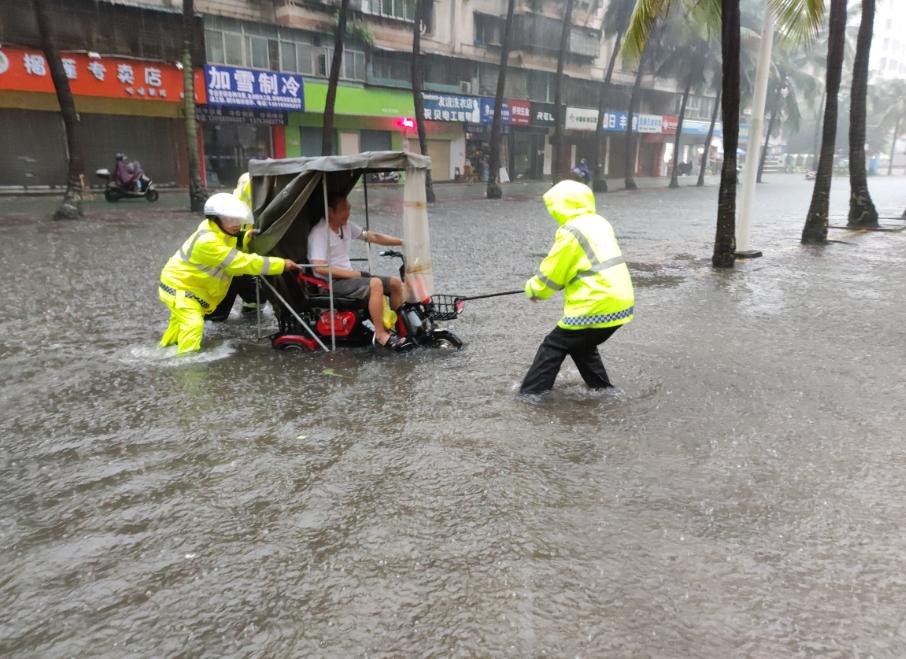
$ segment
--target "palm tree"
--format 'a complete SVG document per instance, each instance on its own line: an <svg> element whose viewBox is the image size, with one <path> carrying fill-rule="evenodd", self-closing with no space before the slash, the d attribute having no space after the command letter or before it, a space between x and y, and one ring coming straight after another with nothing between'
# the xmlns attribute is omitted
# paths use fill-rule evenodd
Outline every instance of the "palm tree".
<svg viewBox="0 0 906 659"><path fill-rule="evenodd" d="M344 37L346 31L347 13L349 0L342 0L338 12L338 22L335 36L333 53L323 118L322 147L322 155L330 155L334 153L333 132L334 112L337 86L342 62Z"/></svg>
<svg viewBox="0 0 906 659"><path fill-rule="evenodd" d="M849 142L850 202L848 220L848 227L878 227L878 213L871 198L867 184L865 154L867 91L869 71L869 55L873 34L873 26L875 14L875 0L862 0L862 16L858 34L856 53L854 62L851 98Z"/></svg>
<svg viewBox="0 0 906 659"><path fill-rule="evenodd" d="M699 174L696 184L697 187L703 187L705 174L706 170L717 117L721 106L721 88L719 80L719 75L715 74L718 83L708 132L704 146L704 150L702 155Z"/></svg>
<svg viewBox="0 0 906 659"><path fill-rule="evenodd" d="M901 128L906 117L906 80L898 79L893 79L884 82L880 90L881 99L880 104L883 113L880 123L880 129L886 133L893 127L893 132L890 153L890 161L888 167L888 176L893 174L893 164L896 151L896 142L901 132Z"/></svg>
<svg viewBox="0 0 906 659"><path fill-rule="evenodd" d="M552 169L552 180L557 183L563 177L563 169L561 158L563 131L562 83L564 66L567 55L573 4L573 0L566 0L566 6L564 12L555 83L555 118Z"/></svg>
<svg viewBox="0 0 906 659"><path fill-rule="evenodd" d="M64 68L54 41L50 20L44 0L34 0L34 9L44 54L48 64L60 107L66 136L68 153L68 164L67 185L62 202L54 214L54 219L78 219L82 217L82 205L84 170L80 122L75 106L74 100Z"/></svg>
<svg viewBox="0 0 906 659"><path fill-rule="evenodd" d="M823 244L827 242L828 213L835 144L839 88L842 74L846 21L846 0L830 0L830 10L826 86L826 100L823 124L822 145L812 198L801 239L802 244Z"/></svg>
<svg viewBox="0 0 906 659"><path fill-rule="evenodd" d="M413 97L420 151L422 155L428 155L424 117L424 106L422 94L422 70L420 50L420 39L422 24L424 20L424 0L416 0L415 15L413 27L413 44L411 70ZM425 185L426 189L426 201L433 204L436 200L430 168L426 173Z"/></svg>
<svg viewBox="0 0 906 659"><path fill-rule="evenodd" d="M636 0L610 0L604 13L602 34L607 40L615 36L615 41L602 84L599 89L598 104L598 118L596 134L596 144L593 159L593 169L594 175L593 190L607 192L606 173L600 161L604 137L603 122L606 109L605 105L607 93L609 89L615 64L620 51L623 35L628 25Z"/></svg>
<svg viewBox="0 0 906 659"><path fill-rule="evenodd" d="M657 75L663 77L674 77L683 81L683 91L674 142L673 158L669 188L679 188L678 175L679 151L688 100L692 91L699 90L706 84L709 69L717 63L706 37L701 35L697 26L675 16L664 31L665 37L662 41L661 63L657 70Z"/></svg>
<svg viewBox="0 0 906 659"><path fill-rule="evenodd" d="M489 170L487 193L487 199L499 199L503 196L499 183L501 123L501 115L504 96L505 84L510 48L515 0L508 0L508 6L506 15L497 84L490 145Z"/></svg>
<svg viewBox="0 0 906 659"><path fill-rule="evenodd" d="M189 174L189 186L190 208L192 212L201 212L208 195L201 178L199 152L198 147L192 51L194 36L194 0L183 0L182 34L183 42L182 64L183 68L184 96L183 100Z"/></svg>
<svg viewBox="0 0 906 659"><path fill-rule="evenodd" d="M634 127L633 127L635 111L638 105L642 79L650 56L653 50L647 42L642 50L630 99L627 115L627 122L625 138L626 146L624 157L624 165L625 189L634 190L638 188L634 180L636 157L633 138L634 134Z"/></svg>

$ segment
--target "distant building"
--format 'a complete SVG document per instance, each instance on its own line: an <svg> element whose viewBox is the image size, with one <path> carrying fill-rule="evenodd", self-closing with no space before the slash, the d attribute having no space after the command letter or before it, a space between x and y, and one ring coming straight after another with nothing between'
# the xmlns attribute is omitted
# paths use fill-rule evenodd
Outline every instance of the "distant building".
<svg viewBox="0 0 906 659"><path fill-rule="evenodd" d="M872 76L881 79L892 79L897 78L906 79L906 32L902 31L906 25L906 2L902 0L878 0L870 62L870 71Z"/></svg>

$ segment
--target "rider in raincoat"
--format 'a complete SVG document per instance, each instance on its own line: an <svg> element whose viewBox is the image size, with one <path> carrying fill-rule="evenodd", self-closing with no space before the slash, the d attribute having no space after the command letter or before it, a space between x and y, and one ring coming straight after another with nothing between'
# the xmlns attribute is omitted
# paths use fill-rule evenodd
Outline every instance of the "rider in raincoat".
<svg viewBox="0 0 906 659"><path fill-rule="evenodd" d="M631 279L613 230L609 222L595 212L594 194L589 187L576 181L565 180L552 187L543 197L548 211L560 226L556 233L555 242L536 275L527 281L524 292L531 300L547 299L560 289L564 291L564 314L557 326L543 341L521 386L522 394L539 394L551 389L565 357L571 356L586 384L593 389L612 387L597 348L621 326L631 321L634 313L634 297Z"/></svg>
<svg viewBox="0 0 906 659"><path fill-rule="evenodd" d="M251 237L250 232L241 232L241 225L248 220L249 212L248 207L229 193L219 193L208 199L204 206L205 219L166 264L161 274L159 286L159 297L170 309L170 323L160 342L161 348L176 343L180 353L200 350L204 324L204 315L212 312L226 294L234 274L273 275L299 268L292 260L243 252Z"/></svg>

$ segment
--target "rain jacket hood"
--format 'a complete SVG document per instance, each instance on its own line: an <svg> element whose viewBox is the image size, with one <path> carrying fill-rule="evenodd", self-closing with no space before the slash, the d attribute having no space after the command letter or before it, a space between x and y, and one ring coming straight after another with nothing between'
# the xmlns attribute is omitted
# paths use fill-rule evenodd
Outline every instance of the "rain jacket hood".
<svg viewBox="0 0 906 659"><path fill-rule="evenodd" d="M596 213L594 193L589 187L577 181L569 180L564 180L552 187L542 196L549 214L562 226L574 218L586 215L591 215Z"/></svg>

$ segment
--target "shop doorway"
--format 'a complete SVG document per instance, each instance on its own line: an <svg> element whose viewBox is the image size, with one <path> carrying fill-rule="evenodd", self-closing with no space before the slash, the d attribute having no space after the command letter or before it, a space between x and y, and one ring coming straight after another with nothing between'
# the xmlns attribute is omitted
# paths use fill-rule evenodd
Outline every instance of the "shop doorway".
<svg viewBox="0 0 906 659"><path fill-rule="evenodd" d="M432 160L431 173L432 179L436 181L447 181L451 179L450 172L450 142L442 140L427 140L427 151Z"/></svg>
<svg viewBox="0 0 906 659"><path fill-rule="evenodd" d="M234 185L241 174L247 171L249 160L271 158L273 154L272 131L270 126L253 126L245 124L205 123L204 128L205 162L208 185L212 187L229 187Z"/></svg>

